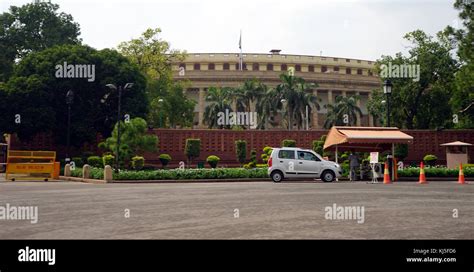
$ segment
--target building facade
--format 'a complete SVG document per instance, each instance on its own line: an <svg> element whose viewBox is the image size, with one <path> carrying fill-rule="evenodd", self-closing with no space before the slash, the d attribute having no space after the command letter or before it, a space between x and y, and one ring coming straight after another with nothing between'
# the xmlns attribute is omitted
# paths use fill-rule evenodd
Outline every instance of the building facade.
<svg viewBox="0 0 474 272"><path fill-rule="evenodd" d="M237 53L189 53L184 61L172 63L173 74L174 80L189 80L192 85L186 92L187 96L197 101L194 123L194 128L205 128L204 117L206 92L209 87L238 87L247 79L256 78L273 88L280 83L279 75L293 69L295 76L304 78L306 82L319 84L317 88L311 91L320 99L320 110L310 115L310 129L322 128L326 118L327 111L324 105L333 103L337 96L359 95L361 99L357 102L362 111L362 115L357 120L357 126L374 126L374 118L368 113L367 103L373 90L381 87L380 79L374 72L374 62L365 60L318 56L280 54L278 50L273 50L268 54L261 54L247 53L242 55L243 63L241 71L239 64L241 55Z"/></svg>

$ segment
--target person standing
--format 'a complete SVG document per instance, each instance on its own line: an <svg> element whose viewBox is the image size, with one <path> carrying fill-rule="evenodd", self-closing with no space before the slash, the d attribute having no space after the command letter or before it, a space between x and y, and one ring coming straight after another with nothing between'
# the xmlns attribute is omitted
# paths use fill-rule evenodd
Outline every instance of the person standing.
<svg viewBox="0 0 474 272"><path fill-rule="evenodd" d="M360 166L358 158L354 153L352 150L349 156L350 175L350 181L355 181L356 179L356 169Z"/></svg>

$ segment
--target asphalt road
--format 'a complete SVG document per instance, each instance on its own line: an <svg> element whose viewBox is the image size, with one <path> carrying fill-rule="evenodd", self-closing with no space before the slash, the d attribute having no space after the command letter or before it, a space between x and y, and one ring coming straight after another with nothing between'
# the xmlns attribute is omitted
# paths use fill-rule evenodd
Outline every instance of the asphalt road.
<svg viewBox="0 0 474 272"><path fill-rule="evenodd" d="M355 183L286 182L278 184L267 182L256 182L176 184L105 184L101 185L67 182L0 182L0 206L38 206L39 220L35 225L28 221L0 220L0 239L269 239L278 238L341 239L474 239L474 184L459 185L454 182L433 182L427 185L405 182L388 185ZM364 207L364 222L359 224L357 220L328 220L325 208L334 206ZM457 209L457 218L453 217L453 209Z"/></svg>

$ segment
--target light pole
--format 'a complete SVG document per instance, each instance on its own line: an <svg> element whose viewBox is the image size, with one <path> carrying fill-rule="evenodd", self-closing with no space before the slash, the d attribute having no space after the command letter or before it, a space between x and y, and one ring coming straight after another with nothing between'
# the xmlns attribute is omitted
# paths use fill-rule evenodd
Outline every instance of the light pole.
<svg viewBox="0 0 474 272"><path fill-rule="evenodd" d="M66 95L66 103L68 107L68 112L67 131L67 146L65 162L68 163L70 162L69 154L70 150L70 132L71 114L71 105L73 104L74 96L74 92L71 90L69 90Z"/></svg>
<svg viewBox="0 0 474 272"><path fill-rule="evenodd" d="M392 86L393 86L390 80L385 80L383 86L384 94L386 94L387 100L387 119L386 126L389 127L390 127L390 97L392 90Z"/></svg>
<svg viewBox="0 0 474 272"><path fill-rule="evenodd" d="M158 101L160 106L160 118L159 127L162 128L162 110L161 106L162 108L163 99L160 98Z"/></svg>
<svg viewBox="0 0 474 272"><path fill-rule="evenodd" d="M113 91L118 90L118 105L117 126L117 135L116 154L116 167L115 172L119 173L119 158L120 138L121 134L120 136L121 116L121 99L122 91L131 89L133 87L133 83L126 83L124 87L118 85L118 89L114 84L108 84L106 85L109 89Z"/></svg>

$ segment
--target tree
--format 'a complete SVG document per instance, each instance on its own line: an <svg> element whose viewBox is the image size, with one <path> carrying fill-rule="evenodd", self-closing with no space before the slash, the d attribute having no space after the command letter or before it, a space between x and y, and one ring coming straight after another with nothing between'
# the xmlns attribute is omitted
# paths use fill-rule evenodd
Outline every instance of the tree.
<svg viewBox="0 0 474 272"><path fill-rule="evenodd" d="M405 39L413 44L407 57L398 52L394 57L390 56L384 56L376 62L377 71L380 72L382 65L396 65L400 67L404 65L419 65L419 79L395 77L390 78L393 84L391 98L391 105L390 118L393 125L401 128L416 129L440 128L452 126L452 112L448 103L454 87L454 75L457 70L457 64L450 54L450 52L453 48L445 33L438 33L437 40L420 30L416 30L405 35ZM384 96L372 96L372 104L380 104ZM389 77L381 74L381 82Z"/></svg>
<svg viewBox="0 0 474 272"><path fill-rule="evenodd" d="M324 128L329 128L335 125L343 125L348 126L355 125L357 121L357 114L362 115L362 111L357 105L357 100L360 100L359 96L337 96L334 104L330 104L326 105L327 110L328 108L327 118L324 124Z"/></svg>
<svg viewBox="0 0 474 272"><path fill-rule="evenodd" d="M255 112L254 103L257 101L264 95L262 83L258 79L254 78L253 79L249 79L244 82L241 86L235 89L235 93L237 104L237 109L233 109L236 111L241 111L241 110L249 112Z"/></svg>
<svg viewBox="0 0 474 272"><path fill-rule="evenodd" d="M235 146L237 159L241 165L245 163L247 155L246 151L247 149L247 142L244 140L238 140L236 141L235 142Z"/></svg>
<svg viewBox="0 0 474 272"><path fill-rule="evenodd" d="M309 115L311 115L311 111L319 109L318 98L308 91L317 87L317 84L307 84L303 78L285 74L281 74L280 77L281 83L277 87L277 96L280 100L284 98L287 102L287 107L284 112L287 119L291 121L290 127L296 122L298 129L302 128L304 124L304 118L307 105L309 108Z"/></svg>
<svg viewBox="0 0 474 272"><path fill-rule="evenodd" d="M463 28L455 29L449 26L445 29L444 33L449 37L448 41L453 42L457 47L457 54L461 65L455 76L455 86L450 101L452 107L453 113L459 115L459 122L455 124L455 127L460 128L474 128L474 3L461 0L457 0L454 4L455 8L460 11L459 16L462 21Z"/></svg>
<svg viewBox="0 0 474 272"><path fill-rule="evenodd" d="M143 32L140 38L131 40L127 42L123 42L118 45L118 51L129 59L133 63L137 65L141 70L144 73L150 78L170 77L171 69L171 62L182 60L186 57L186 52L173 49L172 50L169 42L163 40L158 36L161 32L161 28L149 28L144 32Z"/></svg>
<svg viewBox="0 0 474 272"><path fill-rule="evenodd" d="M276 126L277 122L274 121L274 117L282 107L282 103L280 98L278 94L274 88L269 88L266 84L261 84L263 94L257 102L256 106L256 110L258 114L258 124L257 128L262 130L267 128L270 126Z"/></svg>
<svg viewBox="0 0 474 272"><path fill-rule="evenodd" d="M160 38L161 30L160 28L153 29L149 28L138 38L119 44L118 50L132 62L137 65L142 72L146 75L148 83L146 90L147 95L150 102L150 113L148 116L148 123L155 127L170 127L174 128L178 125L182 127L191 126L194 118L194 110L195 102L185 96L184 91L187 86L187 82L175 82L172 77L171 62L184 60L187 52L174 49L171 49L170 43Z"/></svg>
<svg viewBox="0 0 474 272"><path fill-rule="evenodd" d="M193 162L194 159L199 157L200 156L201 144L201 140L199 139L186 139L185 150L185 154L188 159L188 164Z"/></svg>
<svg viewBox="0 0 474 272"><path fill-rule="evenodd" d="M162 96L159 96L152 99L150 103L150 111L148 116L149 124L155 127L167 127L176 128L177 126L184 127L191 127L194 116L194 110L196 103L194 100L187 98L184 92L184 84L180 82L171 82L168 88L162 91Z"/></svg>
<svg viewBox="0 0 474 272"><path fill-rule="evenodd" d="M74 22L72 16L68 14L58 12L59 5L46 2L26 4L20 7L14 6L10 6L9 12L6 12L0 15L0 53L0 82L5 81L12 75L15 60L23 58L32 52L37 52L57 45L70 44L80 44L81 40L79 38L80 32L80 28L78 24Z"/></svg>
<svg viewBox="0 0 474 272"><path fill-rule="evenodd" d="M147 134L147 124L145 120L141 118L134 118L127 122L121 122L121 130L119 152L119 161L123 163L130 160L131 157L135 155L143 155L145 151L156 152L158 144L158 139L156 135L151 135ZM116 124L112 133L111 137L107 138L104 142L99 143L99 147L108 150L115 154L117 146L118 124Z"/></svg>
<svg viewBox="0 0 474 272"><path fill-rule="evenodd" d="M232 95L232 88L223 88L211 87L208 89L206 101L210 103L206 106L204 114L204 118L210 129L214 127L223 128L230 128L230 124L218 124L219 113L225 113L227 109L230 113L232 111L231 104L232 98L231 93Z"/></svg>
<svg viewBox="0 0 474 272"><path fill-rule="evenodd" d="M84 142L95 141L98 132L106 137L110 135L113 127L117 120L117 92L111 92L104 85L111 83L123 86L126 82L132 82L136 85L130 90L122 93L122 114L128 114L132 117L145 117L148 110L148 104L145 94L146 80L137 68L117 52L113 50L106 49L98 51L87 46L77 45L63 45L49 48L40 52L34 52L23 58L17 66L14 73L7 83L0 87L8 96L9 104L3 106L7 108L2 114L7 121L4 132L17 133L20 138L29 138L40 132L52 132L56 143L66 144L66 128L68 112L65 97L69 89L74 91L74 102L71 107L71 145L80 147ZM94 65L95 76L93 81L83 78L56 78L57 65L63 65L65 61L70 64L79 64ZM21 117L21 123L15 123L15 117L18 113Z"/></svg>

